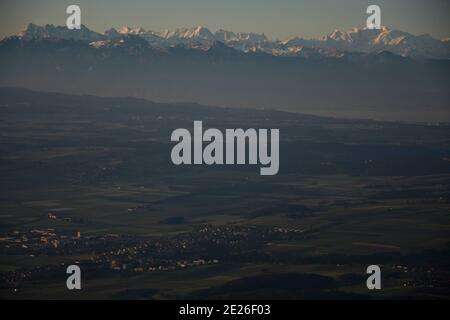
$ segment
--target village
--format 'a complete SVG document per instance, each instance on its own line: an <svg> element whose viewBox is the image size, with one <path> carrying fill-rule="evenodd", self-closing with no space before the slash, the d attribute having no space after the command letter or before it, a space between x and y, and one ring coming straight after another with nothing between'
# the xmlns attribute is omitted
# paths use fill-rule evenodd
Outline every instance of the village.
<svg viewBox="0 0 450 320"><path fill-rule="evenodd" d="M171 237L158 237L150 238L131 235L106 234L99 236L85 236L79 231L72 233L58 231L52 228L40 229L34 229L27 231L15 231L0 238L0 253L8 255L26 255L31 258L57 256L65 256L84 254L91 258L56 264L48 264L38 265L32 268L24 268L0 274L0 287L16 287L23 281L35 279L50 278L58 279L65 276L65 268L69 263L81 265L84 273L101 274L116 273L127 275L148 272L170 271L207 265L219 264L224 259L228 259L231 252L236 253L261 246L270 245L273 241L299 239L304 237L305 230L275 227L271 228L256 226L222 225L223 226L203 225L194 228L191 232L184 233Z"/></svg>

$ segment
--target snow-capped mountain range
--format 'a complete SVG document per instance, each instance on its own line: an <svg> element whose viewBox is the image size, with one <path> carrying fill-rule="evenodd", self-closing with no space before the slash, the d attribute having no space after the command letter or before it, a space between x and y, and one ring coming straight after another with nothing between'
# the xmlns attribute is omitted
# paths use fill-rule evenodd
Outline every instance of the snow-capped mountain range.
<svg viewBox="0 0 450 320"><path fill-rule="evenodd" d="M98 48L110 45L128 36L142 37L153 48L163 50L175 46L187 46L191 48L207 49L212 46L214 42L219 41L234 49L245 52L262 52L277 56L297 56L308 57L313 54L338 57L347 52L377 53L387 51L401 56L422 59L430 58L439 59L450 59L450 39L439 40L427 35L414 35L404 32L383 27L379 30L372 30L365 28L355 28L346 32L335 29L331 34L315 39L306 39L298 37L282 41L268 39L264 34L250 33L239 33L223 30L219 30L213 33L208 28L201 26L156 32L138 27L134 28L126 26L117 30L112 28L102 33L95 32L82 25L81 30L70 30L63 26L46 25L40 26L30 23L26 29L17 35L23 40L56 38L61 39L70 39L88 41L93 47Z"/></svg>
<svg viewBox="0 0 450 320"><path fill-rule="evenodd" d="M450 120L448 104L450 77L449 41L433 39L429 36L417 36L386 28L379 30L355 29L345 32L335 30L326 36L315 39L292 38L283 41L268 39L264 34L240 33L223 30L213 32L204 27L184 28L170 31L156 32L138 28L125 27L98 33L83 26L79 31L53 25L39 26L31 24L25 31L0 41L0 87L22 87L36 90L108 96L131 96L160 101L191 101L208 105L275 109L332 116L372 118L392 120L423 121L425 117L433 121L446 121Z"/></svg>

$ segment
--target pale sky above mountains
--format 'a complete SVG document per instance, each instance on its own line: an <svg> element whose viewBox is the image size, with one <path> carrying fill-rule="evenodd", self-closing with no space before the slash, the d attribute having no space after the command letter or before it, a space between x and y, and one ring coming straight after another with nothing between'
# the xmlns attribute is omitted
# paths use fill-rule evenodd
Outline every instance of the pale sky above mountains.
<svg viewBox="0 0 450 320"><path fill-rule="evenodd" d="M365 12L368 4L378 4L382 11L382 25L416 34L427 33L437 38L446 38L450 36L450 0L380 0L376 1L356 0L270 0L149 0L119 0L80 0L76 1L60 0L1 0L0 5L0 38L17 33L27 27L27 23L64 25L66 19L65 8L71 4L79 4L82 10L82 23L94 30L101 32L112 27L118 28L124 25L138 26L155 31L198 25L203 25L213 30L225 29L237 32L252 32L265 33L268 37L282 39L298 36L308 38L330 33L334 29L347 30L354 27L364 27L367 16Z"/></svg>

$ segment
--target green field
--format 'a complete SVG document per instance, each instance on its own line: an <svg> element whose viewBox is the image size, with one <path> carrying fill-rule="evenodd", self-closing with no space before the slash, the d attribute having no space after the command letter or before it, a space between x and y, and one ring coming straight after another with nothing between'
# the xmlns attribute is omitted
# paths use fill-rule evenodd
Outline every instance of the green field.
<svg viewBox="0 0 450 320"><path fill-rule="evenodd" d="M10 299L26 298L51 299L99 298L103 299L268 298L306 299L401 298L449 299L450 189L450 131L448 125L403 124L362 120L343 120L267 111L234 110L178 104L164 105L131 99L118 103L113 99L107 99L21 92L19 96L2 91L0 111L0 239L0 297ZM175 166L170 162L170 131L180 127L189 127L201 115L210 127L268 127L281 128L280 173L272 177L259 176L259 167ZM83 275L82 291L68 291L65 285L66 274L57 268L73 263L91 266ZM383 290L369 291L365 284L367 265L381 265ZM131 250L117 256L135 269L114 270L113 255L122 249ZM29 240L41 229L53 235ZM217 258L218 262L201 264L192 262L199 259L212 260ZM152 264L164 266L161 270L151 270ZM202 225L210 229L202 233L198 230ZM57 246L45 241L59 240ZM189 267L178 267L188 261ZM73 241L78 231L82 235Z"/></svg>

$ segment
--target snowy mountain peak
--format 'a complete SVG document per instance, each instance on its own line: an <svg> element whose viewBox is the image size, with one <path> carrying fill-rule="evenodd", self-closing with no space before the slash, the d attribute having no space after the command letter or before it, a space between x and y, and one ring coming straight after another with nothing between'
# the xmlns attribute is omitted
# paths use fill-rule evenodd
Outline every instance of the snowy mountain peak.
<svg viewBox="0 0 450 320"><path fill-rule="evenodd" d="M221 29L217 30L214 35L216 40L224 42L237 41L244 42L248 42L252 43L269 41L269 40L264 34L250 33L236 33L229 31Z"/></svg>
<svg viewBox="0 0 450 320"><path fill-rule="evenodd" d="M416 58L443 58L448 59L450 56L450 50L445 42L435 39L428 35L422 35L416 36L402 31L390 29L384 26L379 29L358 28L354 28L346 32L335 29L331 34L317 39L309 39L295 38L282 42L283 46L290 48L301 46L313 48L327 49L335 49L344 52L352 52L375 53L383 51L387 51L398 55Z"/></svg>
<svg viewBox="0 0 450 320"><path fill-rule="evenodd" d="M189 31L187 31L184 35L184 38L196 38L209 40L213 40L215 38L214 37L210 30L205 27L201 26L198 26L187 30Z"/></svg>
<svg viewBox="0 0 450 320"><path fill-rule="evenodd" d="M143 28L139 27L135 27L123 26L119 31L120 34L127 34L138 35L146 33L146 32Z"/></svg>
<svg viewBox="0 0 450 320"><path fill-rule="evenodd" d="M223 30L224 29L220 29L216 31L214 35L216 39L216 40L224 42L231 41L235 41L239 40L237 34L231 31Z"/></svg>
<svg viewBox="0 0 450 320"><path fill-rule="evenodd" d="M343 32L337 29L335 29L328 37L333 40L338 41L352 41L351 37L348 32Z"/></svg>
<svg viewBox="0 0 450 320"><path fill-rule="evenodd" d="M209 40L214 40L214 36L208 28L201 26L195 26L197 27L187 28L181 28L173 30L174 31L167 30L161 33L160 36L166 39L171 39L175 38L182 39L186 39Z"/></svg>
<svg viewBox="0 0 450 320"><path fill-rule="evenodd" d="M336 30L325 36L313 39L294 38L284 41L271 41L263 34L234 32L221 29L213 33L207 28L201 25L189 28L182 28L160 32L147 31L140 27L125 26L117 30L113 28L107 30L102 34L93 31L82 25L80 30L70 30L63 26L55 26L50 24L39 26L31 23L18 36L24 40L39 39L67 39L89 41L95 47L105 46L110 41L116 41L128 36L135 36L145 41L153 48L164 50L178 45L193 49L204 48L209 48L215 41L219 41L234 49L245 52L263 52L274 55L301 56L314 56L318 54L328 56L341 56L346 52L378 53L383 51L387 51L402 56L416 58L427 58L450 59L450 42L446 40L439 40L427 35L414 35L402 31L390 29L384 26L380 29L354 28L347 31Z"/></svg>
<svg viewBox="0 0 450 320"><path fill-rule="evenodd" d="M85 25L81 25L81 29L76 29L70 30L64 26L55 26L52 24L47 24L44 26L39 26L32 23L29 23L27 27L24 31L20 32L18 36L23 39L44 39L49 38L64 39L83 40L94 41L101 40L102 35L89 29Z"/></svg>

